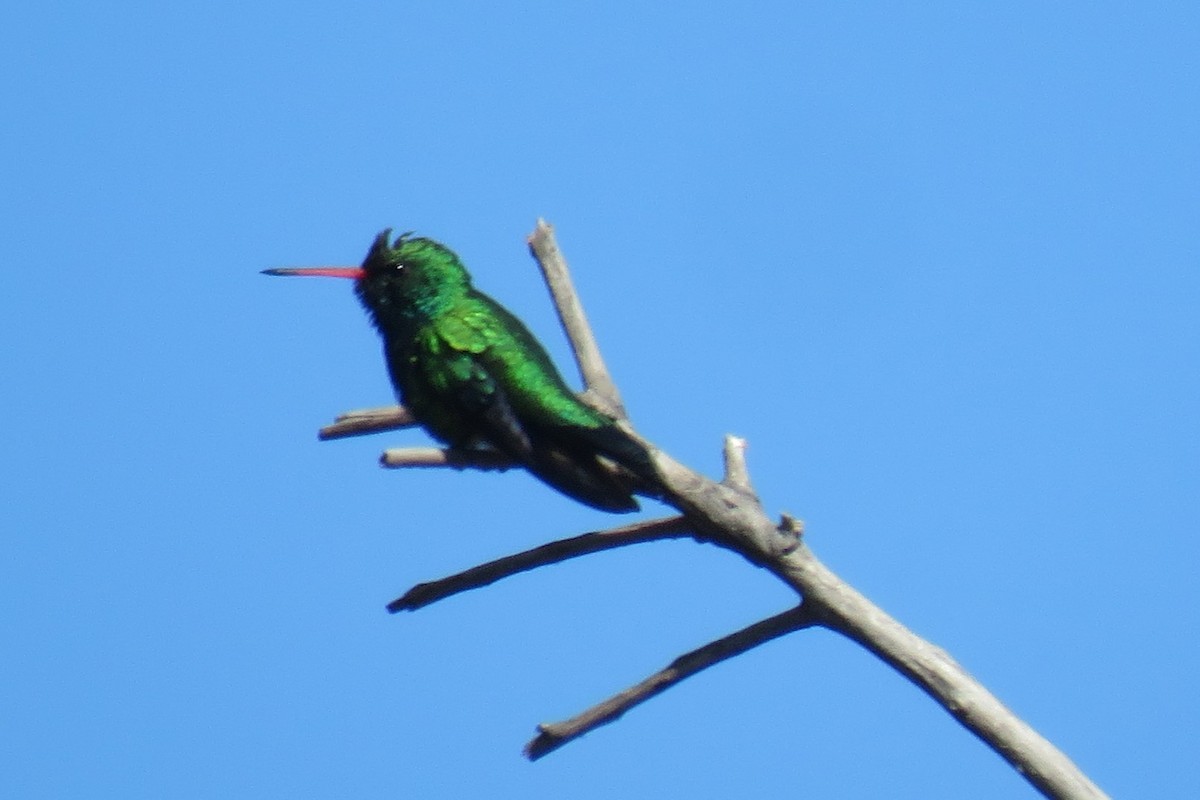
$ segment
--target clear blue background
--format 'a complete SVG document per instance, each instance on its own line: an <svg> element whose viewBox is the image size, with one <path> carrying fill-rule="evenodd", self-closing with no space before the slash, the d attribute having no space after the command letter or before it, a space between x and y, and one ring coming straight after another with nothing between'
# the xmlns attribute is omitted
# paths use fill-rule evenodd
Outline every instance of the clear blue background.
<svg viewBox="0 0 1200 800"><path fill-rule="evenodd" d="M1031 797L1022 779L911 685L851 644L823 631L791 636L707 672L535 765L519 756L536 723L570 715L707 641L791 605L789 591L736 557L686 541L646 546L545 569L410 615L388 616L382 606L412 584L509 552L616 521L565 499L522 474L388 473L375 466L381 447L426 442L419 431L319 444L314 431L338 412L391 400L375 337L344 283L263 279L262 267L356 262L385 225L441 238L571 366L523 239L539 214L552 220L638 428L683 461L715 474L723 433L749 438L751 471L768 508L801 515L818 556L904 623L945 648L1115 796L1197 797L1200 401L1200 13L1194 3L835 4L440 2L11 4L0 15L0 179L3 481L0 485L0 796L19 798L767 797Z"/></svg>

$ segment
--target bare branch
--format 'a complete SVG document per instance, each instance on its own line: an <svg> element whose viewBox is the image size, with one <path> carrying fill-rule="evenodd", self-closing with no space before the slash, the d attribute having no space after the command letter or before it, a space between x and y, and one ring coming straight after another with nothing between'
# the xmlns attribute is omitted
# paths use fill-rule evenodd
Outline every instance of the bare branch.
<svg viewBox="0 0 1200 800"><path fill-rule="evenodd" d="M535 760L594 729L614 721L627 711L685 679L707 668L781 636L815 624L816 620L803 603L795 608L756 623L677 658L664 669L569 720L539 725L537 736L526 745L525 752L528 758Z"/></svg>
<svg viewBox="0 0 1200 800"><path fill-rule="evenodd" d="M415 610L456 594L482 587L519 573L596 552L656 540L682 538L692 535L687 521L681 515L640 522L607 530L591 532L546 544L523 552L498 559L439 580L418 584L401 597L387 605L388 611L394 613L404 610Z"/></svg>
<svg viewBox="0 0 1200 800"><path fill-rule="evenodd" d="M626 419L627 415L618 390L607 369L581 304L574 289L567 264L557 244L552 226L543 219L538 219L534 232L528 238L528 243L549 289L561 323L570 342L580 374L585 386L584 399L597 403L601 410L619 419Z"/></svg>
<svg viewBox="0 0 1200 800"><path fill-rule="evenodd" d="M399 429L416 426L417 422L410 412L402 406L382 407L356 410L340 414L333 423L320 429L318 438L322 440L330 440Z"/></svg>
<svg viewBox="0 0 1200 800"><path fill-rule="evenodd" d="M687 524L676 517L645 524L640 534L623 529L588 534L485 565L450 578L417 587L388 607L392 610L418 607L459 591L480 586L522 570L633 541L687 534L718 544L767 569L799 594L800 606L684 656L662 672L572 720L543 726L527 751L534 759L602 724L709 665L797 628L818 623L859 643L909 679L1006 760L1048 797L1087 800L1106 797L1066 756L1003 705L942 650L916 636L825 567L802 541L803 524L786 513L777 525L767 517L752 488L745 463L744 442L730 436L725 445L726 475L718 484L648 444L658 482L655 495L681 512ZM528 242L543 271L587 387L584 396L617 419L626 419L619 395L606 370L548 224L541 220ZM444 466L459 468L503 469L514 465L496 452L413 448L384 452L385 467ZM379 429L364 421L356 432ZM680 527L655 530L654 525Z"/></svg>
<svg viewBox="0 0 1200 800"><path fill-rule="evenodd" d="M1005 706L943 650L918 637L832 573L803 546L787 560L788 574L801 581L821 598L822 624L856 641L901 673L932 697L963 725L1003 757L1048 798L1105 798L1105 794L1081 772L1071 760Z"/></svg>
<svg viewBox="0 0 1200 800"><path fill-rule="evenodd" d="M448 467L461 470L470 468L488 471L496 470L503 471L517 466L511 459L498 452L490 450L463 450L447 448L423 447L399 448L385 450L380 459L381 466L388 468L439 467Z"/></svg>
<svg viewBox="0 0 1200 800"><path fill-rule="evenodd" d="M753 493L746 463L745 452L747 444L745 439L731 435L726 435L724 442L724 464L725 474L722 482L731 488L747 493Z"/></svg>
<svg viewBox="0 0 1200 800"><path fill-rule="evenodd" d="M971 732L984 741L1048 797L1087 800L1107 797L1068 757L1020 719L939 648L918 637L830 571L794 533L768 519L758 503L724 485L712 482L658 451L653 455L667 501L685 513L701 530L721 532L715 543L727 546L766 568L798 592L822 625L849 637L871 651L931 696Z"/></svg>
<svg viewBox="0 0 1200 800"><path fill-rule="evenodd" d="M804 521L799 519L784 511L781 515L781 519L777 528L781 534L792 536L799 542L804 533Z"/></svg>

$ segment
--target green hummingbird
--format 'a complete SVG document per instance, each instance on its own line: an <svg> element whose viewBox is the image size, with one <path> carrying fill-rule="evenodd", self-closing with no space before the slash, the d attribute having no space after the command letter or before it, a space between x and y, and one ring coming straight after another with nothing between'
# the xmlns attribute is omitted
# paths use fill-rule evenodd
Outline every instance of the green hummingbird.
<svg viewBox="0 0 1200 800"><path fill-rule="evenodd" d="M356 293L382 338L387 370L399 400L431 435L453 448L490 448L502 453L560 492L600 510L629 513L639 508L632 491L654 485L653 472L646 449L620 429L611 418L582 403L561 377L542 345L515 315L472 286L471 277L456 254L439 242L405 233L392 241L390 228L377 235L361 266L263 270L265 274L353 278Z"/></svg>

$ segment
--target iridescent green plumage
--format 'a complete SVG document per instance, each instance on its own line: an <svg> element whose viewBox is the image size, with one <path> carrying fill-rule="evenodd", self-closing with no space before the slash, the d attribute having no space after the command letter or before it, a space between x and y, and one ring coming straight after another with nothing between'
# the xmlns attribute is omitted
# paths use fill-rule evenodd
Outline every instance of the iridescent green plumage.
<svg viewBox="0 0 1200 800"><path fill-rule="evenodd" d="M611 419L581 402L565 383L545 351L523 323L495 301L472 287L470 276L454 253L436 241L404 235L391 242L387 229L376 238L363 263L354 288L383 339L388 370L399 400L434 437L455 448L488 447L500 451L558 490L596 508L616 512L637 510L631 487L640 475L643 483L652 472L645 449L619 429Z"/></svg>

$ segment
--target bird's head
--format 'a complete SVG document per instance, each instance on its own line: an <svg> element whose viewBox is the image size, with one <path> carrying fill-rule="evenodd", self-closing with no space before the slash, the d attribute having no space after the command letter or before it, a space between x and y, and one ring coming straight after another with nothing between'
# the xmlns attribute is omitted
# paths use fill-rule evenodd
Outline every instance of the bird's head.
<svg viewBox="0 0 1200 800"><path fill-rule="evenodd" d="M464 295L470 288L470 277L455 253L434 240L420 237L412 238L410 233L401 234L392 241L390 229L384 229L374 240L360 267L281 268L264 270L264 274L290 276L319 276L355 279L355 290L377 327L384 328L394 321L435 314L443 307Z"/></svg>

